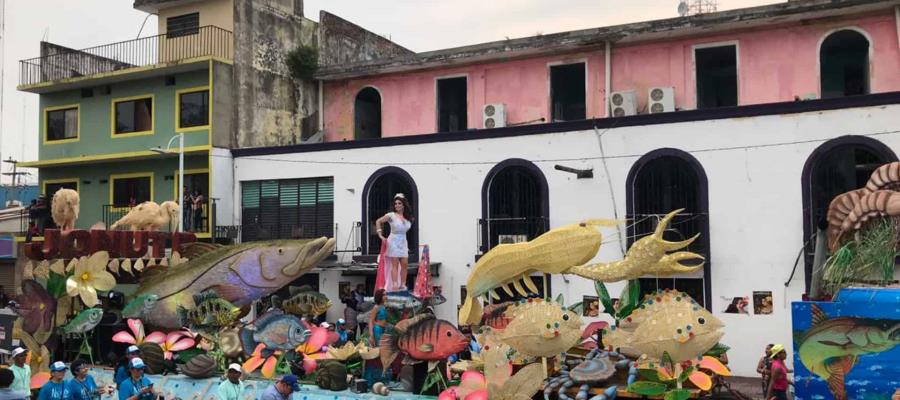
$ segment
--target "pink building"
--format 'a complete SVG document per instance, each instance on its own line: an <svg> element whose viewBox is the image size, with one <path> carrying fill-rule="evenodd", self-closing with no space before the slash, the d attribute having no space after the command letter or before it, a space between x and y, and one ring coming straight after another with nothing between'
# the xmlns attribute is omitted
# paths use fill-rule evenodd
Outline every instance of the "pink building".
<svg viewBox="0 0 900 400"><path fill-rule="evenodd" d="M485 129L485 105L504 105L506 120L492 119L494 126L511 126L593 118L794 101L896 91L900 90L900 13L896 1L834 1L814 0L790 2L746 9L523 38L415 54L405 52L399 56L325 66L316 77L322 81L321 125L326 141L334 141ZM654 88L659 101L654 108L649 99ZM610 97L615 104L607 110Z"/></svg>

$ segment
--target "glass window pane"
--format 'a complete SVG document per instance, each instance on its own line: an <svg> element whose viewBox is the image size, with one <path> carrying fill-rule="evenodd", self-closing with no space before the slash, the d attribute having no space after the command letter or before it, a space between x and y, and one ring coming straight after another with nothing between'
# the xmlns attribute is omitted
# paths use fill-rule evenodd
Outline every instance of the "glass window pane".
<svg viewBox="0 0 900 400"><path fill-rule="evenodd" d="M121 178L113 180L113 204L117 207L132 207L143 202L151 200L150 196L151 190L151 177L136 177L134 178Z"/></svg>
<svg viewBox="0 0 900 400"><path fill-rule="evenodd" d="M77 138L78 130L78 112L77 108L69 108L71 109L57 110L47 112L47 141Z"/></svg>
<svg viewBox="0 0 900 400"><path fill-rule="evenodd" d="M181 128L204 126L209 125L209 116L208 91L201 91L181 94L179 100L180 106L179 124Z"/></svg>
<svg viewBox="0 0 900 400"><path fill-rule="evenodd" d="M135 100L119 102L115 103L115 134L152 131L152 98L144 98Z"/></svg>

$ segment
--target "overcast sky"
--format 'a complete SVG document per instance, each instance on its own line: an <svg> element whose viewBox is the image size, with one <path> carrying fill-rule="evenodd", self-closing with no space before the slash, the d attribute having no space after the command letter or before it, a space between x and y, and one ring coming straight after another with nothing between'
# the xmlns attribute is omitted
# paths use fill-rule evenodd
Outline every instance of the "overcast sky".
<svg viewBox="0 0 900 400"><path fill-rule="evenodd" d="M511 38L671 17L676 16L677 0L404 0L379 1L365 0L305 0L305 12L307 17L317 21L320 10L324 9L394 41L414 51L425 51ZM3 40L3 97L0 148L1 159L35 160L37 156L39 114L36 95L15 91L19 79L18 60L39 56L39 43L42 39L69 47L82 48L134 39L148 15L132 9L132 0L5 0L5 26ZM780 2L776 0L718 0L719 10L747 7ZM140 36L148 36L157 34L156 16L149 16ZM2 181L5 185L10 180L4 176ZM36 176L28 179L36 183Z"/></svg>

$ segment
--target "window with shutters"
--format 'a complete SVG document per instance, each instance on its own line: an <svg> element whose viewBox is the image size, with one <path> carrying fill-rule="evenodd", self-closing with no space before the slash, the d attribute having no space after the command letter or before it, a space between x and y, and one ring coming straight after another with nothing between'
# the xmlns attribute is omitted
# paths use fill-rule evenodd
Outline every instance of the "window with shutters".
<svg viewBox="0 0 900 400"><path fill-rule="evenodd" d="M199 32L199 13L194 13L171 17L167 18L167 37L171 38L196 34Z"/></svg>
<svg viewBox="0 0 900 400"><path fill-rule="evenodd" d="M314 238L333 235L334 201L333 177L281 180L247 181L242 182L242 241L301 238Z"/></svg>

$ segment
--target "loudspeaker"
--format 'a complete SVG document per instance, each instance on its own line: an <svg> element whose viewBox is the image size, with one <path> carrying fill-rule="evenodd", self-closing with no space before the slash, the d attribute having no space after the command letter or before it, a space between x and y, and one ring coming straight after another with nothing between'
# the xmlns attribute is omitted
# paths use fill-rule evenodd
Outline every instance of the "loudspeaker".
<svg viewBox="0 0 900 400"><path fill-rule="evenodd" d="M368 389L367 381L364 379L355 379L351 382L351 386L350 388L352 392L357 393L367 393Z"/></svg>

